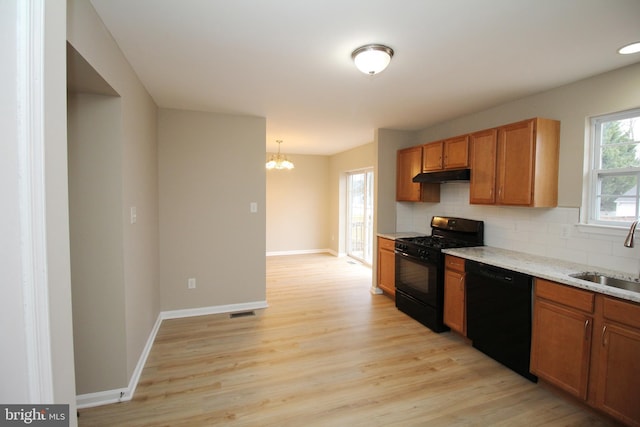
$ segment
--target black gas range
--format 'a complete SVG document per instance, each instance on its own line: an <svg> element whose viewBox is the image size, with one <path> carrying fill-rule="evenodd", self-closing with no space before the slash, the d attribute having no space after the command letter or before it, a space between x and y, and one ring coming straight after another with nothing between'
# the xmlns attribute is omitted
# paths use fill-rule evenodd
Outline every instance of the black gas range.
<svg viewBox="0 0 640 427"><path fill-rule="evenodd" d="M396 267L395 271L396 299L396 307L413 318L436 332L442 332L449 329L443 322L444 288L444 255L441 249L477 246L483 246L484 230L484 222L461 218L434 216L431 221L432 235L396 239L395 244Z"/></svg>

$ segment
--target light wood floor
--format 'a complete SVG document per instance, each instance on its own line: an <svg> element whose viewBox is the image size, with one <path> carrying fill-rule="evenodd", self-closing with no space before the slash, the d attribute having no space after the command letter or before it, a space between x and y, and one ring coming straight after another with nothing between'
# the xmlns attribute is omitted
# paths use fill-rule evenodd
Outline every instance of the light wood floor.
<svg viewBox="0 0 640 427"><path fill-rule="evenodd" d="M132 401L82 410L79 419L80 426L201 426L219 425L242 426L522 426L611 426L608 421L576 404L559 397L544 387L529 382L471 347L451 333L435 334L396 309L392 300L384 296L370 294L370 270L345 258L317 254L267 258L267 293L269 308L254 316L233 318L228 315L215 315L163 321Z"/></svg>

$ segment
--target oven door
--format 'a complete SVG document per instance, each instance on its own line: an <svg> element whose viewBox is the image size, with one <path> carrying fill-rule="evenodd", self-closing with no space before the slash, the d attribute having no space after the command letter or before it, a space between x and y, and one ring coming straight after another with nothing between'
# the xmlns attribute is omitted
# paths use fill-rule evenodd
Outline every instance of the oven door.
<svg viewBox="0 0 640 427"><path fill-rule="evenodd" d="M395 281L396 289L401 291L424 303L433 307L441 306L438 302L443 299L443 284L441 279L442 273L438 260L429 261L417 259L401 252L396 252Z"/></svg>

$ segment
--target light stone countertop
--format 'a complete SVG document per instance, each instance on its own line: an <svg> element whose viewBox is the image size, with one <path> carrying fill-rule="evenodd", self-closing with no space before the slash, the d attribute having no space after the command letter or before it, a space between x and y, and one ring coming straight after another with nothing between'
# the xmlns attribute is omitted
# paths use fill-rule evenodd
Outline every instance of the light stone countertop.
<svg viewBox="0 0 640 427"><path fill-rule="evenodd" d="M425 234L424 233L412 232L396 232L394 233L377 233L377 236L380 237L392 240L396 240L398 238L403 238L421 236L425 236Z"/></svg>
<svg viewBox="0 0 640 427"><path fill-rule="evenodd" d="M570 262L562 261L556 259L497 248L484 246L479 247L444 249L443 253L527 274L544 279L616 297L623 299L640 303L640 293L599 284L575 278L569 275L584 272L597 272L623 279L638 282L638 278L605 269Z"/></svg>

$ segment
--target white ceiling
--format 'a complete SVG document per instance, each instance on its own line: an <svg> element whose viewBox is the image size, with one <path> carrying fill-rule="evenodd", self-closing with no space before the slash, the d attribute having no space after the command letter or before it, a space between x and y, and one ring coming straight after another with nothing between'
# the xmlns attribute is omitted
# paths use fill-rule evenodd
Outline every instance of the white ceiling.
<svg viewBox="0 0 640 427"><path fill-rule="evenodd" d="M282 152L305 154L332 154L373 141L373 131L377 128L416 130L446 120L640 61L640 54L621 56L615 50L627 43L640 40L640 0L176 0L90 0L158 106L267 117L267 151L277 150L276 139L283 139ZM358 72L349 56L354 49L368 43L383 43L395 49L395 55L387 70L373 77Z"/></svg>

